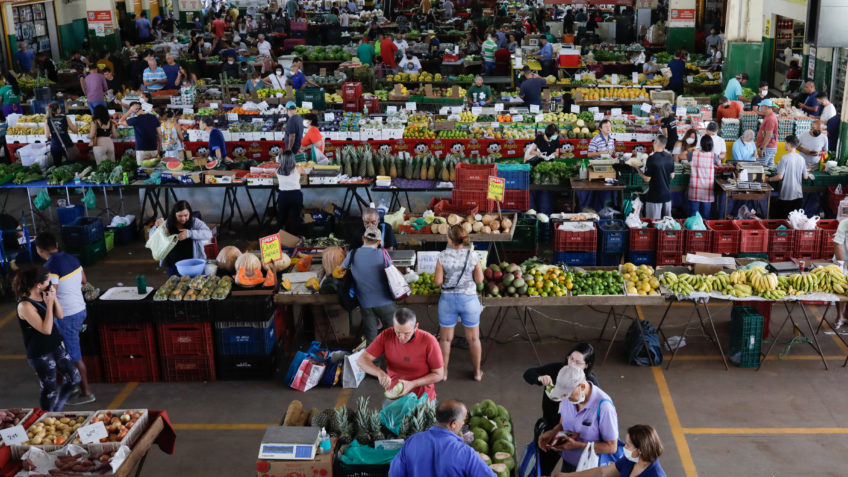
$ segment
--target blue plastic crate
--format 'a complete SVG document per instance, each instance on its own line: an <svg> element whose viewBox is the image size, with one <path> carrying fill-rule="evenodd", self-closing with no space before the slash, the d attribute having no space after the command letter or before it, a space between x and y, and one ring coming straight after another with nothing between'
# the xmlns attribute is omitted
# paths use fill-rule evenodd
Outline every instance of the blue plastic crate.
<svg viewBox="0 0 848 477"><path fill-rule="evenodd" d="M606 254L615 253L620 254L626 252L629 234L629 230L624 221L616 219L603 219L598 221L598 230L599 252ZM613 229L614 224L617 228Z"/></svg>
<svg viewBox="0 0 848 477"><path fill-rule="evenodd" d="M72 225L76 220L76 219L85 215L84 210L84 206L81 204L77 204L69 207L57 207L57 211L58 219L60 226Z"/></svg>
<svg viewBox="0 0 848 477"><path fill-rule="evenodd" d="M554 252L554 264L563 263L567 265L578 266L596 266L597 256L595 252Z"/></svg>
<svg viewBox="0 0 848 477"><path fill-rule="evenodd" d="M597 264L599 266L617 266L621 264L622 254L620 253L598 253Z"/></svg>
<svg viewBox="0 0 848 477"><path fill-rule="evenodd" d="M61 231L63 243L66 250L76 252L80 252L87 246L105 238L103 220L98 217L79 217L70 225L62 226Z"/></svg>
<svg viewBox="0 0 848 477"><path fill-rule="evenodd" d="M635 265L640 265L644 264L646 265L655 266L656 262L656 251L630 251L628 254L628 262L632 263Z"/></svg>
<svg viewBox="0 0 848 477"><path fill-rule="evenodd" d="M498 178L505 178L505 189L509 189L528 190L530 181L530 164L498 164L497 172Z"/></svg>
<svg viewBox="0 0 848 477"><path fill-rule="evenodd" d="M264 322L216 323L215 337L219 355L264 355L272 353L275 343L275 329L273 317Z"/></svg>

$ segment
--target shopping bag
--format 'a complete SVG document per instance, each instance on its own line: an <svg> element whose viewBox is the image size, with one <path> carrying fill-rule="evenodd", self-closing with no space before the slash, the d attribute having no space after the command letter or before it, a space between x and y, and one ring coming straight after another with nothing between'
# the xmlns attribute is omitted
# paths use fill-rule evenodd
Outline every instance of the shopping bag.
<svg viewBox="0 0 848 477"><path fill-rule="evenodd" d="M290 386L294 389L302 391L307 391L317 386L323 376L326 369L326 364L318 360L310 358L301 362L292 384Z"/></svg>
<svg viewBox="0 0 848 477"><path fill-rule="evenodd" d="M352 270L356 252L355 248L351 253L349 263L346 271L337 289L337 295L340 306L346 311L351 312L360 306L355 291L355 285Z"/></svg>
<svg viewBox="0 0 848 477"><path fill-rule="evenodd" d="M401 273L392 263L387 251L383 248L385 271L388 281L390 291L395 300L402 300L411 294L411 288Z"/></svg>
<svg viewBox="0 0 848 477"><path fill-rule="evenodd" d="M576 472L580 472L584 470L593 469L599 467L599 458L594 449L594 442L589 442L582 452L580 459L576 468Z"/></svg>
<svg viewBox="0 0 848 477"><path fill-rule="evenodd" d="M419 403L424 402L428 399L426 392L420 398L410 392L386 405L380 412L380 422L396 435L398 436L403 419L413 411Z"/></svg>
<svg viewBox="0 0 848 477"><path fill-rule="evenodd" d="M50 200L49 195L46 189L42 189L33 200L33 204L37 210L44 210L50 207Z"/></svg>
<svg viewBox="0 0 848 477"><path fill-rule="evenodd" d="M177 235L167 235L167 228L164 223L160 226L155 228L155 229L150 235L145 247L151 250L154 259L160 261L164 259L176 245L178 241Z"/></svg>
<svg viewBox="0 0 848 477"><path fill-rule="evenodd" d="M365 351L364 348L352 354L345 356L344 360L344 364L342 368L342 387L349 388L358 388L363 379L365 379L365 371L361 368L357 362Z"/></svg>
<svg viewBox="0 0 848 477"><path fill-rule="evenodd" d="M518 477L541 477L541 472L540 455L535 440L527 445L519 468Z"/></svg>
<svg viewBox="0 0 848 477"><path fill-rule="evenodd" d="M93 192L93 188L87 188L85 194L84 192L82 202L86 208L90 210L96 208L96 198Z"/></svg>
<svg viewBox="0 0 848 477"><path fill-rule="evenodd" d="M286 385L290 385L293 381L302 361L303 361L311 357L316 358L321 358L321 343L318 341L312 341L310 347L306 352L302 351L297 351L287 371L284 381Z"/></svg>

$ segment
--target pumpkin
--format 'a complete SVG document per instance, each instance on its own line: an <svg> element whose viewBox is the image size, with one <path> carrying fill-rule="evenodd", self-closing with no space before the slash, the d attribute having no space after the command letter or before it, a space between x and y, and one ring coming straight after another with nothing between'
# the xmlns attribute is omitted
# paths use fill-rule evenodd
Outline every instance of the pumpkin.
<svg viewBox="0 0 848 477"><path fill-rule="evenodd" d="M263 286L267 287L271 287L275 286L276 280L276 274L274 270L269 269L267 272L265 280L263 284Z"/></svg>
<svg viewBox="0 0 848 477"><path fill-rule="evenodd" d="M265 281L262 271L262 267L260 259L254 254L250 253L244 253L237 259L235 264L237 272L236 277L236 282L243 286L253 286L261 284Z"/></svg>
<svg viewBox="0 0 848 477"><path fill-rule="evenodd" d="M320 288L320 284L317 278L316 277L312 277L307 281L305 285L307 289L312 289L312 290L317 292Z"/></svg>
<svg viewBox="0 0 848 477"><path fill-rule="evenodd" d="M227 273L234 273L236 269L236 262L242 254L238 248L234 246L227 246L222 248L216 258L218 268Z"/></svg>
<svg viewBox="0 0 848 477"><path fill-rule="evenodd" d="M282 288L287 291L291 291L292 285L289 278L287 277L282 280L281 285Z"/></svg>
<svg viewBox="0 0 848 477"><path fill-rule="evenodd" d="M235 268L238 270L244 269L249 272L254 272L262 268L261 262L258 256L252 253L245 253L238 257L235 263Z"/></svg>
<svg viewBox="0 0 848 477"><path fill-rule="evenodd" d="M291 258L285 253L282 253L282 257L272 263L262 265L265 270L273 270L278 273L284 272L286 270L291 266L292 262Z"/></svg>
<svg viewBox="0 0 848 477"><path fill-rule="evenodd" d="M312 262L312 255L307 255L300 258L297 263L296 267L298 271L302 272L306 272L310 269Z"/></svg>
<svg viewBox="0 0 848 477"><path fill-rule="evenodd" d="M346 271L347 270L340 266L337 266L332 272L332 276L336 278L336 279L340 279L344 278Z"/></svg>
<svg viewBox="0 0 848 477"><path fill-rule="evenodd" d="M334 270L342 264L346 256L345 250L341 247L336 246L334 247L329 247L323 251L322 258L322 265L326 274L330 274L334 272Z"/></svg>

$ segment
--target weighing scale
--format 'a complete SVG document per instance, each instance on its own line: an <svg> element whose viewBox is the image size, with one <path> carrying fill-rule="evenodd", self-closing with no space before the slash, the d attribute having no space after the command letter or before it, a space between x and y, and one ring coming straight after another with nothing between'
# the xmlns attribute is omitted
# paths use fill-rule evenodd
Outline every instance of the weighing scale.
<svg viewBox="0 0 848 477"><path fill-rule="evenodd" d="M588 174L588 180L606 180L607 178L616 179L617 174L613 166L619 161L612 159L604 159L600 160L595 160L589 161Z"/></svg>
<svg viewBox="0 0 848 477"><path fill-rule="evenodd" d="M768 265L774 272L776 274L780 276L788 276L796 273L800 273L800 269L797 263L790 261L784 262L772 262Z"/></svg>
<svg viewBox="0 0 848 477"><path fill-rule="evenodd" d="M747 171L749 181L756 181L761 182L765 179L764 165L754 162L736 162L737 170L741 172L743 170Z"/></svg>
<svg viewBox="0 0 848 477"><path fill-rule="evenodd" d="M319 442L320 427L275 426L269 426L266 431L261 442L258 458L270 460L314 460Z"/></svg>

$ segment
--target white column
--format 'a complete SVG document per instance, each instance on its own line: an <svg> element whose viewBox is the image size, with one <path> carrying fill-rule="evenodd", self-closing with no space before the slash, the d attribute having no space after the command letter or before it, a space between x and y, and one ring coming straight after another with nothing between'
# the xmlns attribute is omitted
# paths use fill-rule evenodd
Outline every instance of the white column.
<svg viewBox="0 0 848 477"><path fill-rule="evenodd" d="M764 34L764 0L728 0L727 4L726 17L725 37L727 42L735 41L744 42L757 42L761 41Z"/></svg>

